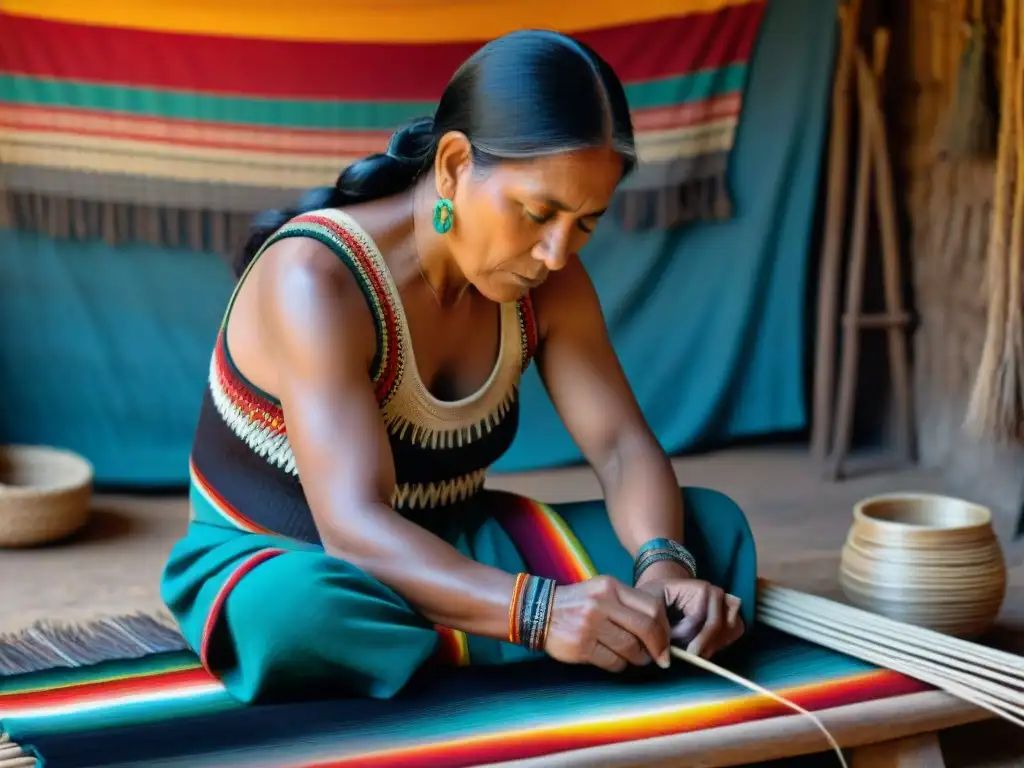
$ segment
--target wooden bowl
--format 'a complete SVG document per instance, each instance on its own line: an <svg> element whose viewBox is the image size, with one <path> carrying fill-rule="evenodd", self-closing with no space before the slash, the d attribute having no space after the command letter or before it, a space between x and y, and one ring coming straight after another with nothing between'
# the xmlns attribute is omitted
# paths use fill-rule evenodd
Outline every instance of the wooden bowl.
<svg viewBox="0 0 1024 768"><path fill-rule="evenodd" d="M1003 553L993 529L990 509L955 498L930 494L906 493L881 495L865 499L854 505L852 524L842 551L839 576L842 588L851 604L891 618L963 638L976 637L990 628L999 613L1006 592L1007 574Z"/></svg>
<svg viewBox="0 0 1024 768"><path fill-rule="evenodd" d="M0 447L0 547L25 547L54 542L75 533L88 522L94 473L92 465L84 458L70 451L40 446L10 445Z"/></svg>

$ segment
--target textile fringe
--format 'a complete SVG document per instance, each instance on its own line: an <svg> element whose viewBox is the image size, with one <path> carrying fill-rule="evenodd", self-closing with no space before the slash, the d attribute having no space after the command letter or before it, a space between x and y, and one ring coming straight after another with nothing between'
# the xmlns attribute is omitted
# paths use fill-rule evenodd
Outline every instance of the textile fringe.
<svg viewBox="0 0 1024 768"><path fill-rule="evenodd" d="M70 623L41 621L19 632L0 635L0 677L54 669L84 666L107 661L139 658L153 654L187 650L187 643L166 615L140 614L95 619L84 623ZM1 761L0 768L7 768Z"/></svg>
<svg viewBox="0 0 1024 768"><path fill-rule="evenodd" d="M724 172L718 176L688 180L678 186L659 189L623 189L618 196L618 201L614 204L624 229L631 231L650 229L671 229L699 221L716 221L727 220L733 216L733 207L726 176Z"/></svg>
<svg viewBox="0 0 1024 768"><path fill-rule="evenodd" d="M34 193L2 191L0 195L0 228L34 233L54 238L77 241L102 240L113 246L134 243L211 252L231 258L247 238L253 213L233 212L99 201Z"/></svg>
<svg viewBox="0 0 1024 768"><path fill-rule="evenodd" d="M0 228L33 233L56 239L78 241L101 240L112 246L140 243L157 247L184 248L215 253L231 260L248 237L252 219L264 207L257 207L250 211L229 211L140 203L113 202L36 192L0 190ZM631 231L650 229L670 229L703 220L718 221L732 218L733 208L724 173L716 176L689 180L677 186L658 189L623 189L613 206L624 229Z"/></svg>

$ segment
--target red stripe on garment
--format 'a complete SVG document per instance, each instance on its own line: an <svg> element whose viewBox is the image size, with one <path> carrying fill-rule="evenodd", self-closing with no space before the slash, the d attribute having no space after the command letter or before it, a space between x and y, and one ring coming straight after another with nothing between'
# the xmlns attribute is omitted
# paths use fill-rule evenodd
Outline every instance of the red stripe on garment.
<svg viewBox="0 0 1024 768"><path fill-rule="evenodd" d="M439 634L439 642L436 650L432 658L432 663L443 666L467 666L470 662L466 645L467 639L465 633L440 625L434 625L434 630Z"/></svg>
<svg viewBox="0 0 1024 768"><path fill-rule="evenodd" d="M524 372L535 355L538 344L538 335L535 312L531 294L529 292L519 300L519 310L523 325L522 332L524 336L524 358L521 365Z"/></svg>
<svg viewBox="0 0 1024 768"><path fill-rule="evenodd" d="M212 672L209 667L209 644L223 605L230 593L243 577L254 569L258 565L286 552L282 549L265 549L250 555L237 566L218 591L209 610L203 630L200 644L199 657L204 668Z"/></svg>
<svg viewBox="0 0 1024 768"><path fill-rule="evenodd" d="M287 430L282 407L260 395L242 381L228 360L226 350L226 326L218 334L214 349L216 372L218 382L223 392L237 409L252 423L257 423L277 434L286 434Z"/></svg>
<svg viewBox="0 0 1024 768"><path fill-rule="evenodd" d="M385 277L382 273L382 266L348 230L332 219L310 213L301 215L292 221L297 224L304 222L315 223L328 229L350 249L353 257L363 269L370 283L368 288L378 299L383 317L374 319L378 324L383 323L387 336L387 349L382 351L382 369L375 383L375 393L378 403L384 404L391 394L398 380L402 338L396 309Z"/></svg>
<svg viewBox="0 0 1024 768"><path fill-rule="evenodd" d="M0 13L4 42L0 49L0 72L99 83L254 96L389 101L437 99L457 67L480 46L477 42L434 44L309 43L167 33L49 21ZM624 82L638 82L746 61L753 50L765 4L753 2L716 11L578 33L575 37L605 57Z"/></svg>
<svg viewBox="0 0 1024 768"><path fill-rule="evenodd" d="M226 500L209 482L196 464L194 459L190 459L190 471L194 480L199 486L201 491L207 495L211 504L215 507L215 511L228 518L238 529L248 533L255 533L265 535L276 535L271 531L251 521Z"/></svg>
<svg viewBox="0 0 1024 768"><path fill-rule="evenodd" d="M572 533L562 529L556 523L566 524L556 511L529 498L515 494L507 494L493 505L493 513L495 518L517 548L529 572L535 575L553 579L560 585L575 584L591 577L593 567L581 545Z"/></svg>

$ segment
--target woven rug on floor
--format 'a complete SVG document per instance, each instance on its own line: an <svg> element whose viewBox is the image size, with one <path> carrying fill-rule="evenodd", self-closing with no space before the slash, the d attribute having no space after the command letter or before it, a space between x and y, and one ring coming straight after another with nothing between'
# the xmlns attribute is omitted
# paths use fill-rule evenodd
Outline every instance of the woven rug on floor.
<svg viewBox="0 0 1024 768"><path fill-rule="evenodd" d="M505 667L451 669L424 673L392 701L332 699L312 690L309 701L244 707L233 701L190 652L164 628L137 618L134 624L111 621L75 633L29 632L0 644L0 663L7 672L0 680L0 768L42 768L216 766L221 768L358 766L362 768L490 765L547 758L562 765L567 757L609 750L634 756L665 736L707 736L709 730L741 725L761 728L794 714L769 699L677 662L669 672L653 667L614 676L593 669L542 662ZM745 645L721 660L736 671L813 712L910 696L930 689L918 682L758 626ZM100 653L134 657L101 661Z"/></svg>

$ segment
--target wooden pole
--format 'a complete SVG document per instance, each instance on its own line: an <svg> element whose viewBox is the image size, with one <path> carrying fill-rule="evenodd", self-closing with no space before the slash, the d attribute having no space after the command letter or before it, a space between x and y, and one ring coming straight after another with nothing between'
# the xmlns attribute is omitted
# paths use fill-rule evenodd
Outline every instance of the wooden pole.
<svg viewBox="0 0 1024 768"><path fill-rule="evenodd" d="M832 107L828 169L828 183L824 239L819 269L818 302L811 444L813 457L820 462L827 458L832 438L833 402L836 355L836 320L845 224L845 215L853 61L860 23L862 0L848 0L847 4L839 7L840 44L832 91Z"/></svg>

